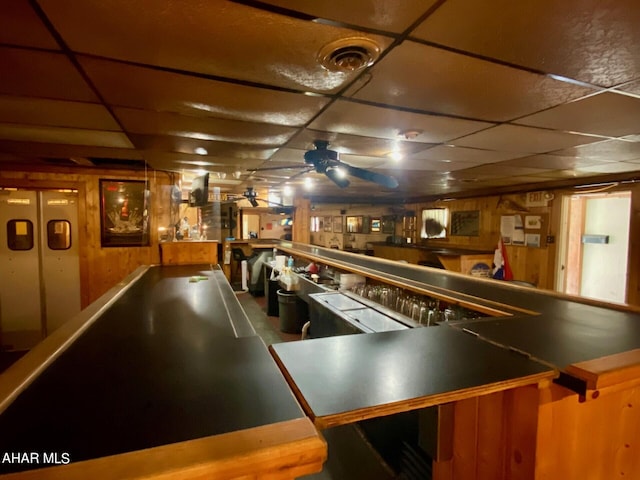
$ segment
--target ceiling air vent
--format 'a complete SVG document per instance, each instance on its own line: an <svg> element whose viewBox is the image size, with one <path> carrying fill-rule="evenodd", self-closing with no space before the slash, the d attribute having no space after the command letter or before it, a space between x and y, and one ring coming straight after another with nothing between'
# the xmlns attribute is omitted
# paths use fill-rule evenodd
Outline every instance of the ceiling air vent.
<svg viewBox="0 0 640 480"><path fill-rule="evenodd" d="M360 37L354 38L345 38L334 41L322 48L318 55L318 60L321 65L329 71L349 73L359 70L372 65L379 56L380 52L379 46L373 41L367 38Z"/></svg>

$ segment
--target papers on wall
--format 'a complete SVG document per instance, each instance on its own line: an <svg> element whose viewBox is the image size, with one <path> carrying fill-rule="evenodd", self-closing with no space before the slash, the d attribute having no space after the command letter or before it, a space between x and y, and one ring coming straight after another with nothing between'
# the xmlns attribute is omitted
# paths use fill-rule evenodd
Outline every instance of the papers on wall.
<svg viewBox="0 0 640 480"><path fill-rule="evenodd" d="M527 247L540 247L540 234L532 234L528 233L526 234L525 235L525 243Z"/></svg>
<svg viewBox="0 0 640 480"><path fill-rule="evenodd" d="M514 245L524 245L525 241L524 230L522 218L520 215L506 215L501 217L501 236L505 245L513 244Z"/></svg>
<svg viewBox="0 0 640 480"><path fill-rule="evenodd" d="M532 215L528 215L524 216L524 222L522 215L517 214L515 215L505 215L501 216L500 227L501 236L505 245L514 245L532 247L538 248L546 246L546 232L548 221L548 214Z"/></svg>
<svg viewBox="0 0 640 480"><path fill-rule="evenodd" d="M541 216L537 215L528 215L526 216L525 217L525 225L527 229L541 229L542 225L542 220Z"/></svg>

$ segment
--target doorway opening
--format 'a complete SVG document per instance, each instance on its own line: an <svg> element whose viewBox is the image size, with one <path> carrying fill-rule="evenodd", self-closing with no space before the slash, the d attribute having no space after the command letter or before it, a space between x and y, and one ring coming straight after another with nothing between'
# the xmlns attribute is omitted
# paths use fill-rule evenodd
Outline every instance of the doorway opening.
<svg viewBox="0 0 640 480"><path fill-rule="evenodd" d="M562 217L556 274L556 290L563 293L587 297L608 302L626 303L631 205L631 191L576 194L564 196L562 202Z"/></svg>

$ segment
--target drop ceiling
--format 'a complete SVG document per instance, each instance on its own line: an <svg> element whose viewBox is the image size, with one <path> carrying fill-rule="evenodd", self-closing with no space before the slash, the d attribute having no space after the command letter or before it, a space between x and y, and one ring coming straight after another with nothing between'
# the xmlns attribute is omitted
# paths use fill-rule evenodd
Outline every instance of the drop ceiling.
<svg viewBox="0 0 640 480"><path fill-rule="evenodd" d="M248 187L276 190L290 184L298 193L323 198L373 198L395 200L456 196L633 178L640 172L640 5L636 0L585 2L581 0L450 0L254 1L87 0L80 2L53 0L0 0L0 162L37 167L64 158L85 168L108 164L137 165L178 172L210 171L222 190L239 193ZM399 188L391 190L352 177L350 187L340 189L319 172L300 174L304 155L316 139L328 140L343 162L398 178ZM352 71L331 71L319 64L319 55L329 43L346 39L376 44L378 57L371 65ZM305 190L304 179L310 179L314 189ZM206 155L194 153L204 147Z"/></svg>

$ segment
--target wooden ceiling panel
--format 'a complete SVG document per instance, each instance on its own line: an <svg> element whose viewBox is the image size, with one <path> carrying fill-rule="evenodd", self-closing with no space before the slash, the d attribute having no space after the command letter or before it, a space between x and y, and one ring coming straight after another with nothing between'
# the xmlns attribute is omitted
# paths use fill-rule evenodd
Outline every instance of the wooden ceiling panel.
<svg viewBox="0 0 640 480"><path fill-rule="evenodd" d="M607 92L558 106L536 114L518 119L516 123L526 125L552 129L615 137L640 133L640 98L611 92Z"/></svg>
<svg viewBox="0 0 640 480"><path fill-rule="evenodd" d="M443 116L430 115L385 108L345 101L337 101L328 108L309 125L312 129L348 134L397 140L408 140L425 143L441 143L493 126L491 123L466 120ZM415 138L409 132L416 132Z"/></svg>
<svg viewBox="0 0 640 480"><path fill-rule="evenodd" d="M95 59L81 56L79 62L109 105L131 107L162 112L174 112L195 116L205 116L234 119L279 125L296 126L303 126L326 105L329 99L321 97L255 87L129 65L122 63Z"/></svg>
<svg viewBox="0 0 640 480"><path fill-rule="evenodd" d="M0 122L49 126L82 128L96 130L108 130L117 131L121 130L118 124L104 106L99 104L44 99L40 98L19 97L0 95Z"/></svg>
<svg viewBox="0 0 640 480"><path fill-rule="evenodd" d="M0 139L28 142L51 143L105 147L120 148L134 148L127 137L124 133L117 132L91 130L72 128L50 127L23 125L3 123L0 126Z"/></svg>
<svg viewBox="0 0 640 480"><path fill-rule="evenodd" d="M525 71L413 42L407 41L394 49L371 69L371 80L354 97L360 99L408 108L493 122L506 121L549 108L594 92L594 90Z"/></svg>
<svg viewBox="0 0 640 480"><path fill-rule="evenodd" d="M64 54L33 50L28 50L20 48L0 47L0 94L19 95L44 98L93 102L97 102L98 98L68 58Z"/></svg>
<svg viewBox="0 0 640 480"><path fill-rule="evenodd" d="M302 91L331 93L340 89L354 74L326 71L317 61L318 52L328 43L347 36L364 36L376 42L382 51L391 44L393 39L269 13L224 0L185 3L160 0L141 2L131 2L127 0L114 0L102 2L82 2L69 6L57 0L40 0L41 6L72 50L76 52L187 71L238 79Z"/></svg>
<svg viewBox="0 0 640 480"><path fill-rule="evenodd" d="M418 17L426 12L435 4L435 0L404 0L400 3L396 0L351 0L347 2L334 0L318 2L301 2L297 0L269 0L264 3L300 12L316 17L321 21L325 20L364 27L370 29L398 33L405 31Z"/></svg>
<svg viewBox="0 0 640 480"><path fill-rule="evenodd" d="M505 124L474 134L455 141L454 145L486 149L492 149L525 154L530 153L545 153L569 147L595 142L602 139L588 136L521 126Z"/></svg>
<svg viewBox="0 0 640 480"><path fill-rule="evenodd" d="M0 38L0 44L32 47L37 48L54 50L59 48L57 43L37 14L32 8L29 1L25 0L0 0Z"/></svg>
<svg viewBox="0 0 640 480"><path fill-rule="evenodd" d="M150 135L162 135L186 137L197 140L209 140L240 143L241 144L282 146L297 132L294 128L275 125L266 125L234 120L211 118L193 117L171 113L162 113L124 108L115 108L114 112L127 132Z"/></svg>
<svg viewBox="0 0 640 480"><path fill-rule="evenodd" d="M565 0L520 0L516 2L508 0L488 0L480 2L460 0L447 0L433 15L427 18L411 35L438 44L543 72L562 76L591 84L609 87L640 78L640 3L634 0L599 1Z"/></svg>

